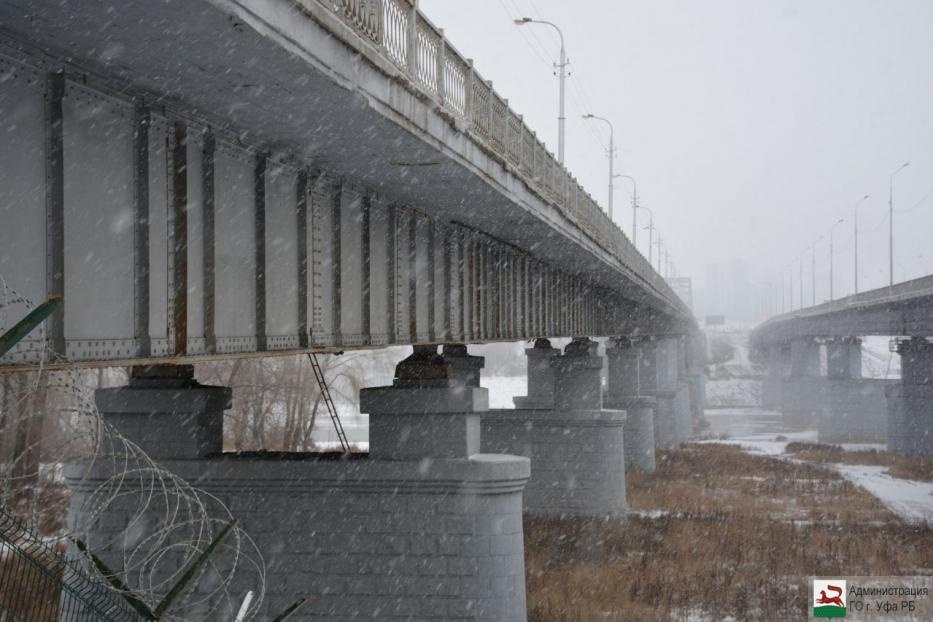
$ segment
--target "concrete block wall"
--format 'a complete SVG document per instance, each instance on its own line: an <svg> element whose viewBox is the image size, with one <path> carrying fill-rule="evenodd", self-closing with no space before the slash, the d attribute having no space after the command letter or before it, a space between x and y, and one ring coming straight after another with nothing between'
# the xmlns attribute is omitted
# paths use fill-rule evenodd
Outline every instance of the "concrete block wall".
<svg viewBox="0 0 933 622"><path fill-rule="evenodd" d="M221 436L215 423L229 403L229 391L196 385L189 366L136 369L129 387L98 391L97 400L105 419L139 436L138 443L160 466L207 493L206 515L235 516L265 562L265 597L257 619L270 619L303 596L309 600L292 619L417 619L524 620L526 615L522 526L522 490L531 472L527 457L479 454L480 412L487 408L487 391L478 386L482 357L469 357L464 346L446 346L442 355L432 347L419 347L397 366L393 386L361 390L360 408L371 415L371 454L340 458L294 454L232 456L203 451L203 440L214 448ZM65 475L72 490L71 526L87 532L90 547L117 571L126 571L129 585L158 585L179 571L182 561L169 545L189 535L185 526L165 542L147 539L160 532L179 501L184 515L192 500L150 493L150 474L127 474L117 497L99 496L126 467L119 461L68 465ZM198 586L201 603L184 613L196 619L232 619L247 590L262 591L261 572L234 574L226 590L233 598L220 609L212 609L209 597L220 579L208 573ZM141 568L131 553L141 541L158 553L153 569ZM154 399L167 390L172 394L168 402ZM155 590L160 597L168 590L168 582ZM146 435L148 427L158 428L158 434Z"/></svg>
<svg viewBox="0 0 933 622"><path fill-rule="evenodd" d="M318 458L278 460L226 457L207 460L166 461L162 465L223 501L254 541L267 563L266 594L259 619L273 617L302 596L309 598L293 619L298 620L363 618L400 619L525 620L525 596L521 509L522 487L529 474L529 461L523 458L477 455L467 460L383 461L364 458L349 461ZM134 496L127 494L105 512L91 534L89 545L116 568L123 568L119 549L139 530L127 526L136 506ZM65 473L73 490L72 513L77 516L91 492L109 476L102 468L88 474L82 465L70 465ZM257 589L256 574L246 573L230 586L234 595ZM210 614L213 619L233 619L236 611L227 609ZM156 502L146 514L156 521L160 510ZM164 575L176 569L166 557ZM204 592L212 583L209 577L201 585Z"/></svg>
<svg viewBox="0 0 933 622"><path fill-rule="evenodd" d="M655 452L654 425L654 411L656 399L644 396L622 397L607 397L605 407L612 409L622 409L627 413L623 427L623 439L625 468L627 472L634 471L649 473L656 469Z"/></svg>
<svg viewBox="0 0 933 622"><path fill-rule="evenodd" d="M889 443L897 452L910 456L924 458L933 458L933 344L923 337L913 337L898 343L897 350L901 357L901 385L889 391Z"/></svg>
<svg viewBox="0 0 933 622"><path fill-rule="evenodd" d="M674 405L674 421L675 439L677 444L686 441L693 433L693 413L691 405L690 387L688 383L684 382L677 382L675 390L676 394Z"/></svg>
<svg viewBox="0 0 933 622"><path fill-rule="evenodd" d="M818 422L828 398L829 382L826 378L817 376L800 376L785 379L783 395L783 416L785 424L793 427L806 428L814 428L818 426Z"/></svg>
<svg viewBox="0 0 933 622"><path fill-rule="evenodd" d="M624 425L626 421L626 412L618 410L577 411L567 412L537 409L531 410L503 410L488 410L482 417L482 451L488 453L504 453L525 456L531 460L531 476L524 491L524 510L530 514L557 516L586 516L623 520L626 513Z"/></svg>
<svg viewBox="0 0 933 622"><path fill-rule="evenodd" d="M849 378L828 380L828 402L824 408L819 419L818 438L820 442L833 443L858 442L883 443L887 442L888 430L888 409L885 388L897 382L867 378Z"/></svg>
<svg viewBox="0 0 933 622"><path fill-rule="evenodd" d="M655 447L663 449L676 447L679 443L677 439L677 429L675 419L677 392L673 390L657 390L653 394L656 400L655 410L653 419Z"/></svg>
<svg viewBox="0 0 933 622"><path fill-rule="evenodd" d="M888 406L888 450L903 455L929 459L933 458L933 386L924 386L895 384L886 387Z"/></svg>

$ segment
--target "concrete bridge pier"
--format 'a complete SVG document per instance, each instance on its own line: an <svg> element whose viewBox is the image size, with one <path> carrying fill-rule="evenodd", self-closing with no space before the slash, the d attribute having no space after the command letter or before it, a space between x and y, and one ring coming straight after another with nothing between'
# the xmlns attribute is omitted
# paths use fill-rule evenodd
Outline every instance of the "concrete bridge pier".
<svg viewBox="0 0 933 622"><path fill-rule="evenodd" d="M790 375L785 382L782 398L782 408L785 424L795 427L813 427L817 425L820 414L826 402L826 380L821 376L820 351L820 344L815 338L800 338L792 341L790 345L791 368Z"/></svg>
<svg viewBox="0 0 933 622"><path fill-rule="evenodd" d="M554 409L554 370L551 365L552 361L561 354L560 350L551 346L550 340L543 338L537 338L532 348L524 349L527 360L527 396L514 396L513 401L516 408L537 410L544 409Z"/></svg>
<svg viewBox="0 0 933 622"><path fill-rule="evenodd" d="M762 405L766 408L772 410L778 410L782 408L785 379L785 371L788 365L788 360L790 353L788 344L778 343L772 343L767 346L766 357L766 374L762 383Z"/></svg>
<svg viewBox="0 0 933 622"><path fill-rule="evenodd" d="M522 490L529 475L529 461L522 457L480 454L480 416L487 406L487 391L477 385L482 358L467 356L465 346L450 348L438 356L435 347L419 347L397 366L393 386L361 390L361 411L370 413L370 453L345 457L311 454L220 454L222 410L230 404L230 389L197 385L189 367L161 367L134 371L129 387L97 391L97 401L103 416L167 469L223 501L258 547L266 562L266 594L258 618L271 618L300 597L309 598L294 619L369 617L454 618L524 620L526 616L521 506ZM123 484L123 496L89 517L99 499L94 492L115 473L104 459L92 464L72 464L65 471L72 490L72 519L92 518L90 545L107 562L122 570L122 549L138 541L141 523L158 527L164 509L158 495L151 500L142 487L134 496L131 476ZM229 592L239 595L257 587L254 575L245 581L235 576ZM160 560L153 576L162 577L178 570L169 554ZM212 619L233 619L236 610L220 609L209 614Z"/></svg>
<svg viewBox="0 0 933 622"><path fill-rule="evenodd" d="M627 417L623 410L603 410L600 375L602 360L596 351L599 344L587 338L575 338L561 355L544 339L536 340L535 347L525 351L528 355L529 396L515 399L517 408L513 410L491 410L483 418L483 451L504 452L525 456L531 459L531 477L525 490L524 508L529 514L559 516L572 515L623 520L626 512L623 426Z"/></svg>
<svg viewBox="0 0 933 622"><path fill-rule="evenodd" d="M819 419L818 436L820 442L834 443L849 442L866 442L881 443L887 440L887 407L884 388L890 381L862 378L861 349L861 340L855 337L830 339L827 343L827 402Z"/></svg>
<svg viewBox="0 0 933 622"><path fill-rule="evenodd" d="M638 351L640 392L655 399L653 422L655 449L676 447L675 406L677 394L671 379L669 350L666 343L663 339L651 337L637 340L633 345Z"/></svg>
<svg viewBox="0 0 933 622"><path fill-rule="evenodd" d="M606 348L606 356L608 363L608 383L604 398L605 408L625 410L626 418L623 428L625 469L629 471L653 472L655 468L654 411L656 403L655 398L641 394L639 372L641 351L630 338L617 337L610 340Z"/></svg>
<svg viewBox="0 0 933 622"><path fill-rule="evenodd" d="M933 458L933 344L923 337L913 337L898 343L897 350L901 357L901 381L886 387L888 403L888 450L897 453L914 457Z"/></svg>
<svg viewBox="0 0 933 622"><path fill-rule="evenodd" d="M686 380L689 385L693 424L694 431L705 423L705 405L706 399L705 382L706 346L704 333L698 333L685 337L686 351Z"/></svg>
<svg viewBox="0 0 933 622"><path fill-rule="evenodd" d="M675 404L675 423L676 439L678 444L684 442L693 434L694 424L694 410L691 386L692 382L688 372L687 363L685 337L677 337L669 340L669 345L673 359L672 372L677 393Z"/></svg>

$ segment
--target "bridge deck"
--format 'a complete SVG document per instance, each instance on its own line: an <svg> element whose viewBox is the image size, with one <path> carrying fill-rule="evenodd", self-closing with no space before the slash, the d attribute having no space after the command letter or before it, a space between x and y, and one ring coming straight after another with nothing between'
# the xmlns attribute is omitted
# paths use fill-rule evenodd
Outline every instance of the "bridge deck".
<svg viewBox="0 0 933 622"><path fill-rule="evenodd" d="M683 303L476 72L469 73L472 89L460 84L464 60L451 47L443 64L445 90L424 76L425 66L396 62L384 33L367 41L365 24L316 1L244 0L162 3L131 0L114 9L106 3L10 2L1 3L0 108L7 111L0 154L0 274L7 284L6 301L20 297L37 302L52 294L64 294L65 306L39 338L23 343L4 362L134 360L140 358L228 355L313 348L368 347L396 343L517 339L544 336L681 330L693 321ZM419 26L415 58L438 53L437 31L422 17L408 15ZM26 311L9 306L7 321Z"/></svg>
<svg viewBox="0 0 933 622"><path fill-rule="evenodd" d="M933 336L933 276L928 276L860 293L844 298L780 315L770 319L755 329L752 335L752 341L760 345L769 342L787 341L796 337L840 337L877 335L882 336Z"/></svg>

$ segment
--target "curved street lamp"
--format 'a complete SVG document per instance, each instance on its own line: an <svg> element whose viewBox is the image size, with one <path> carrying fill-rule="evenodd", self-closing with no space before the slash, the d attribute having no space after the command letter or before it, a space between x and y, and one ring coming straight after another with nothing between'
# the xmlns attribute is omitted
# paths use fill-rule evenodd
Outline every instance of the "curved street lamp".
<svg viewBox="0 0 933 622"><path fill-rule="evenodd" d="M561 165L564 165L565 137L565 83L566 75L565 71L568 64L565 51L564 38L562 33L558 26L548 21L535 19L528 17L522 17L513 21L518 26L520 26L531 23L541 24L549 26L556 30L560 39L560 54L558 67L559 69L559 111L558 160Z"/></svg>
<svg viewBox="0 0 933 622"><path fill-rule="evenodd" d="M854 231L854 293L858 294L858 214L858 207L871 196L867 193L859 202L855 204L853 211Z"/></svg>
<svg viewBox="0 0 933 622"><path fill-rule="evenodd" d="M631 176L622 174L618 174L613 177L627 179L631 181L633 185L632 212L633 212L632 239L633 245L637 245L637 212L638 204L637 185L635 179Z"/></svg>
<svg viewBox="0 0 933 622"><path fill-rule="evenodd" d="M829 243L829 252L830 256L829 269L829 298L831 302L834 298L833 285L834 259L834 245L833 236L835 228L839 225L845 223L844 219L839 219L833 225L830 230Z"/></svg>
<svg viewBox="0 0 933 622"><path fill-rule="evenodd" d="M606 118L591 114L584 114L582 118L601 121L605 123L609 126L610 133L609 146L609 173L608 196L608 215L611 222L613 221L613 180L614 176L613 172L614 154L615 150L614 145L614 129L612 123Z"/></svg>
<svg viewBox="0 0 933 622"><path fill-rule="evenodd" d="M890 280L889 285L893 287L894 281L894 237L893 233L894 229L893 193L894 183L894 177L911 163L908 160L890 175L889 182L889 272Z"/></svg>
<svg viewBox="0 0 933 622"><path fill-rule="evenodd" d="M649 265L651 265L653 257L653 232L656 230L653 224L653 213L651 209L647 207L639 205L635 205L635 209L643 209L649 213L649 223L648 227L643 227L649 231Z"/></svg>

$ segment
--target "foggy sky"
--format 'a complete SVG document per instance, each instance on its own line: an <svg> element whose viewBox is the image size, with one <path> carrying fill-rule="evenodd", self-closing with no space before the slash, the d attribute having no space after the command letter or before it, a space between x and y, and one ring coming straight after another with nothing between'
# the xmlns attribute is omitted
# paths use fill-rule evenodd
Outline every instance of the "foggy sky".
<svg viewBox="0 0 933 622"><path fill-rule="evenodd" d="M744 0L575 0L421 0L421 9L494 86L556 154L558 82L549 63L557 58L559 42L550 28L539 25L514 26L512 18L522 15L554 21L563 31L571 64L567 100L567 166L602 205L606 206L608 127L580 117L587 111L613 120L618 150L615 171L635 176L642 204L651 208L680 274L690 276L701 289L706 265L738 257L746 261L754 281L779 284L782 270L792 262L796 292L799 254L817 239L817 300L828 298L829 230L840 217L847 221L835 229L836 295L851 293L853 285L852 207L865 193L873 196L860 207L860 291L888 284L888 175L907 160L912 164L896 177L895 209L912 211L895 214L895 281L933 273L933 249L927 251L933 230L933 40L933 2L922 0L828 0L784 1ZM617 179L614 217L631 239L631 183ZM805 255L806 304L810 304L810 255ZM647 254L647 231L638 231L639 247ZM647 212L639 211L639 228L647 222Z"/></svg>

